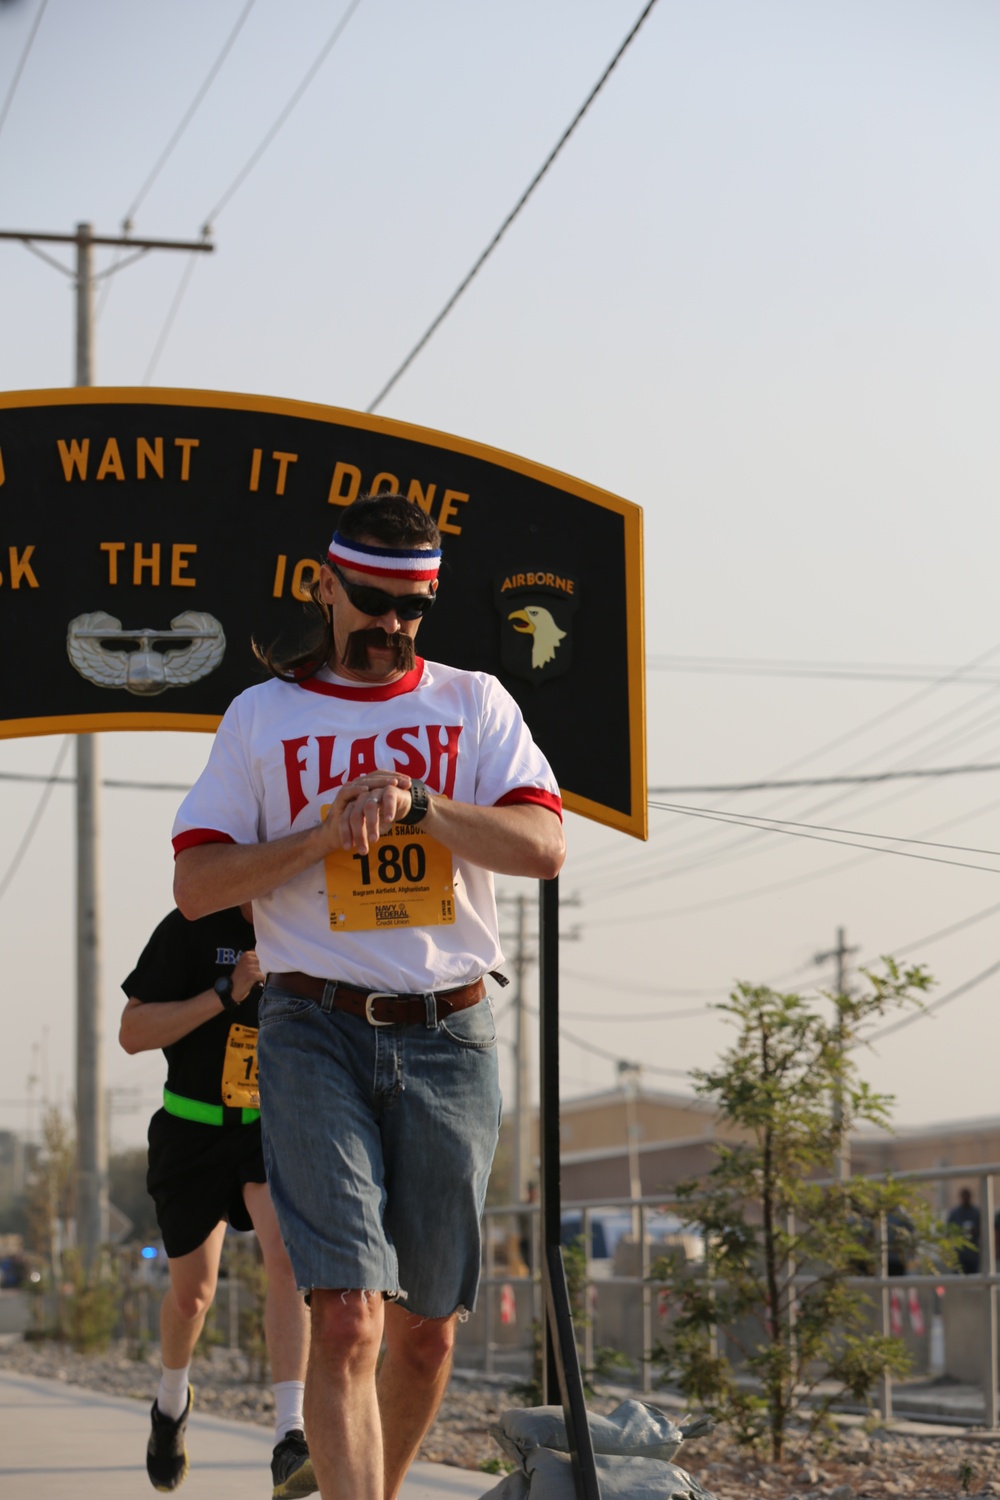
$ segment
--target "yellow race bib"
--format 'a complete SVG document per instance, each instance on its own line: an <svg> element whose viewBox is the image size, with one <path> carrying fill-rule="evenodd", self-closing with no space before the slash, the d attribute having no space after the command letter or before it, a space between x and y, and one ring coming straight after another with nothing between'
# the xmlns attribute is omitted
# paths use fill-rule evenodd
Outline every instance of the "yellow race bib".
<svg viewBox="0 0 1000 1500"><path fill-rule="evenodd" d="M257 1028L245 1026L234 1022L230 1028L227 1040L222 1079L222 1104L232 1107L256 1109L260 1107L257 1058Z"/></svg>
<svg viewBox="0 0 1000 1500"><path fill-rule="evenodd" d="M416 826L395 824L390 832L371 846L367 854L339 849L328 855L324 863L330 927L332 931L366 931L397 927L420 927L451 924L455 922L453 865L451 852Z"/></svg>

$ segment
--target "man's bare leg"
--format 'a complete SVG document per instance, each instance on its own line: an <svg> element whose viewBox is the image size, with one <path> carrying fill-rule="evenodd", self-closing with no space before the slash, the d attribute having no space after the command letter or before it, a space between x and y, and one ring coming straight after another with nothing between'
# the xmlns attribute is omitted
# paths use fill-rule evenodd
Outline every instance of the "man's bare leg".
<svg viewBox="0 0 1000 1500"><path fill-rule="evenodd" d="M181 1370L189 1364L209 1308L215 1295L222 1245L226 1230L226 1222L220 1221L202 1245L186 1255L169 1259L170 1285L162 1300L160 1309L161 1359L167 1369Z"/></svg>
<svg viewBox="0 0 1000 1500"><path fill-rule="evenodd" d="M323 1500L383 1500L382 1438L375 1384L375 1374L383 1331L383 1300L381 1294L314 1288L311 1294L311 1336L305 1395L305 1419L311 1457Z"/></svg>
<svg viewBox="0 0 1000 1500"><path fill-rule="evenodd" d="M382 1441L385 1478L384 1500L396 1500L409 1466L416 1457L422 1440L432 1424L446 1389L451 1372L456 1318L427 1319L408 1312L403 1303L388 1303L385 1309L385 1355L378 1378L378 1399L382 1425Z"/></svg>
<svg viewBox="0 0 1000 1500"><path fill-rule="evenodd" d="M267 1288L265 1308L265 1334L273 1382L305 1381L309 1338L309 1314L303 1296L296 1287L294 1276L282 1239L266 1183L249 1183L244 1185L244 1198L260 1245L267 1274Z"/></svg>

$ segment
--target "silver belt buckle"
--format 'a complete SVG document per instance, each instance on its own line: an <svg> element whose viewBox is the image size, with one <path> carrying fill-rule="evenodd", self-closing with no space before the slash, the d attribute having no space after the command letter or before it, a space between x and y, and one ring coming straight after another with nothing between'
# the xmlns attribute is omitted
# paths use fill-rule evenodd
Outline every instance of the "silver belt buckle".
<svg viewBox="0 0 1000 1500"><path fill-rule="evenodd" d="M375 1018L372 1012L372 1002L380 998L394 999L398 996L392 992L371 992L366 996L364 1015L370 1026L377 1027L390 1026L396 1023L389 1021L380 1021Z"/></svg>

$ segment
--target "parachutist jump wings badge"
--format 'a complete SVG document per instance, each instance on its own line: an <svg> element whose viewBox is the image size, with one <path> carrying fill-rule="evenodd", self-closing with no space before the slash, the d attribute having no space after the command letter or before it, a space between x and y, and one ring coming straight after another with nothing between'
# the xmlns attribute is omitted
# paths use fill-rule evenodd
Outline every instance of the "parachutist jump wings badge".
<svg viewBox="0 0 1000 1500"><path fill-rule="evenodd" d="M120 620L100 611L78 616L68 624L67 650L72 665L85 679L102 688L123 689L140 696L154 696L171 687L188 685L211 673L223 659L226 644L222 624L209 613L188 610L172 619L169 631L144 628L123 631Z"/></svg>

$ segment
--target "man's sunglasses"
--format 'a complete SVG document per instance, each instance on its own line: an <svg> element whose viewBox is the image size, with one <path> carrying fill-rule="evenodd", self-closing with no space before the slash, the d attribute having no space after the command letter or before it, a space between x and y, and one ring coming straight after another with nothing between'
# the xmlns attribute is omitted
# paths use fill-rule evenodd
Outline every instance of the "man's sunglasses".
<svg viewBox="0 0 1000 1500"><path fill-rule="evenodd" d="M353 584L346 579L337 565L328 558L327 565L337 578L354 608L373 618L378 618L390 612L395 613L399 619L409 621L421 618L433 607L436 595L431 593L397 596L367 585Z"/></svg>

